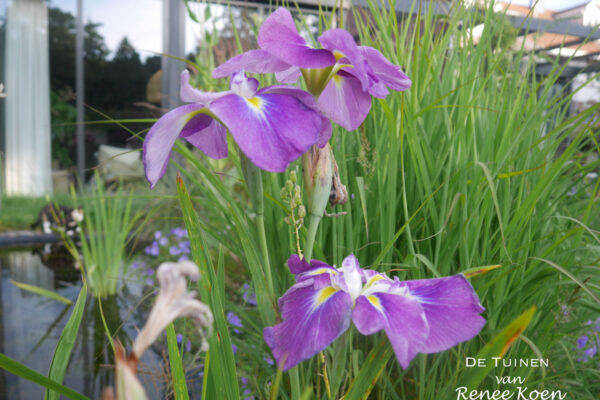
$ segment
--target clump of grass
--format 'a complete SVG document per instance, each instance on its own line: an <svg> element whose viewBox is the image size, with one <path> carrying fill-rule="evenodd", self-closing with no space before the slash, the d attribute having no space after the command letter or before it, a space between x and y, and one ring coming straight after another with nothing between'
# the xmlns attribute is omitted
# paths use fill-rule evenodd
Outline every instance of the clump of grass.
<svg viewBox="0 0 600 400"><path fill-rule="evenodd" d="M84 220L81 225L80 238L81 253L80 262L87 283L94 296L101 297L114 295L117 291L121 269L125 254L126 246L137 223L141 217L141 214L132 212L132 204L133 196L129 192L125 193L120 184L112 195L108 193L97 173L95 179L95 185L87 197L79 197L73 192L75 203L82 207L84 211ZM75 247L71 240L70 248Z"/></svg>
<svg viewBox="0 0 600 400"><path fill-rule="evenodd" d="M413 82L410 91L390 94L385 100L374 99L370 114L360 130L347 133L336 127L331 142L350 200L344 205L327 211L338 216L324 219L319 229L313 257L336 265L352 251L363 264L408 280L451 275L479 266L499 264L503 267L472 280L486 310L487 325L478 338L442 354L417 357L406 371L388 361L370 395L379 398L442 398L455 393L455 385L466 372L464 356L475 356L488 341L531 306L538 308L522 339L515 343L506 357L519 358L549 357L553 365L578 369L564 354L556 356L557 349L568 349L569 331L557 316L566 300L579 318L588 319L589 310L598 310L598 305L588 292L600 283L597 271L597 236L590 227L598 226L598 185L590 184L573 197L567 193L600 163L578 165L578 154L592 142L591 117L600 107L596 106L577 115L567 115L572 93L554 91L563 67L557 61L548 75L537 75L534 55L509 47L515 34L491 5L477 13L457 5L444 17L428 12L403 17L373 1L367 11L355 10L354 16L362 44L377 47L395 64L401 65ZM195 202L202 218L191 222L242 260L249 270L260 301L264 288L258 246L248 202L241 206L229 188L235 183L222 174L218 179L211 163L199 159L180 144L177 148L188 163L181 171L196 190ZM280 296L293 281L284 262L295 250L295 238L283 220L287 212L279 194L287 176L263 172L265 195L265 223L275 291ZM332 351L346 353L346 363L333 365L331 353L324 354L328 375L337 377L331 387L334 397L342 396L359 375L378 338L351 338ZM505 376L523 376L530 385L566 388L585 397L586 393L567 374L512 366L493 372ZM300 365L298 375L283 379L282 388L289 393L295 387L313 388L317 394L326 382L314 373L320 362L313 360ZM266 346L246 360L243 369L250 372L264 366ZM255 384L260 397L269 397L267 381L275 379L275 368ZM484 22L485 29L478 43L473 43L469 28ZM484 388L497 389L492 373L481 383ZM234 228L228 237L218 234L229 224ZM260 337L267 314L253 333ZM229 160L233 162L239 174L239 160L231 153Z"/></svg>

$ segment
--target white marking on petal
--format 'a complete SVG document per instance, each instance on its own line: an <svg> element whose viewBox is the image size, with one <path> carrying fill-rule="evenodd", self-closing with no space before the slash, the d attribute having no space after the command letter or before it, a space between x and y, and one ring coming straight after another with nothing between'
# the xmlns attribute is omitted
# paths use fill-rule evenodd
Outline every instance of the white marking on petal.
<svg viewBox="0 0 600 400"><path fill-rule="evenodd" d="M341 268L343 272L343 276L349 293L352 299L353 303L360 294L362 287L362 280L356 257L354 255L350 255L343 260Z"/></svg>

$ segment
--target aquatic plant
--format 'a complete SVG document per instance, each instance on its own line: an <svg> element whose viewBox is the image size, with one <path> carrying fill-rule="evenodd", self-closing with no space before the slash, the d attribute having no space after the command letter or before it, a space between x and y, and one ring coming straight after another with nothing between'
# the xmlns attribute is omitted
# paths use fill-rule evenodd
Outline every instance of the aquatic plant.
<svg viewBox="0 0 600 400"><path fill-rule="evenodd" d="M140 222L144 217L139 213L134 213L132 209L133 196L129 193L125 193L121 185L111 194L107 193L103 183L95 173L95 188L85 197L78 196L73 192L75 202L83 208L85 217L80 229L79 244L68 239L69 247L78 260L85 279L93 295L97 297L111 296L117 292L127 244L133 238L132 234L143 226ZM81 251L77 250L80 245Z"/></svg>

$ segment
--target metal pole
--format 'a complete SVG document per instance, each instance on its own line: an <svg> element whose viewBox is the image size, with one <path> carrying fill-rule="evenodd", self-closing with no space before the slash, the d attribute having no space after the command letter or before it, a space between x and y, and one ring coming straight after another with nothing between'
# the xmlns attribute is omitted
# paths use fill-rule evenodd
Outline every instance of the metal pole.
<svg viewBox="0 0 600 400"><path fill-rule="evenodd" d="M83 51L84 39L83 16L83 0L77 0L77 20L76 43L76 103L77 123L76 128L77 150L77 170L79 179L82 185L85 181L84 171L85 167L85 146L84 117L84 78Z"/></svg>

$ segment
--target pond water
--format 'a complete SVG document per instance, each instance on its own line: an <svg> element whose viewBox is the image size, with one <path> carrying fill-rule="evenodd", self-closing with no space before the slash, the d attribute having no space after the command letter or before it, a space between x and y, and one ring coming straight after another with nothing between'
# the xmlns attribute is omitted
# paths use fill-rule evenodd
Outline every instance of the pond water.
<svg viewBox="0 0 600 400"><path fill-rule="evenodd" d="M73 307L18 288L12 284L11 280L37 286L57 293L75 302L81 287L80 274L74 269L72 260L66 253L56 252L45 253L43 248L0 250L0 352L24 364L42 374L47 374L58 339L71 314ZM103 387L113 385L113 357L102 322L97 301L88 296L83 319L63 384L93 398L100 398ZM139 304L144 297L142 286L128 281L115 297L103 299L102 306L109 330L128 347L145 320L145 316ZM162 384L165 375L162 369L163 351L159 349L149 349L142 358L140 365L140 377L150 398L164 398ZM0 400L43 399L44 388L0 369Z"/></svg>

